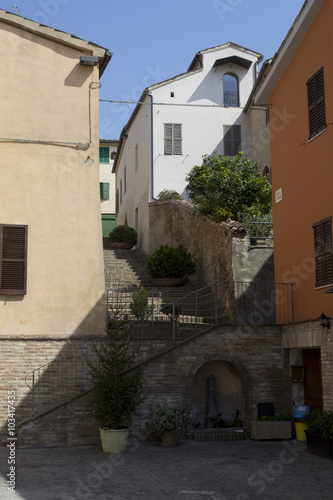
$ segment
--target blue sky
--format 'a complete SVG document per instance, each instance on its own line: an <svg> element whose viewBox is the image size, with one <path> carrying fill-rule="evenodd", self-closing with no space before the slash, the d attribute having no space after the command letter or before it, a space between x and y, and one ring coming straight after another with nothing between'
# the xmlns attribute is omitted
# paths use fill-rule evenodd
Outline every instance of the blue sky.
<svg viewBox="0 0 333 500"><path fill-rule="evenodd" d="M17 6L20 15L101 45L114 53L112 59L101 80L102 86L100 93L101 99L136 101L147 86L185 72L197 52L212 47L231 41L262 54L265 59L272 57L282 42L303 4L303 0L168 0L161 1L151 0L22 0L1 2L0 8L13 12L12 6ZM122 128L126 123L133 109L132 105L100 103L100 138L118 139Z"/></svg>

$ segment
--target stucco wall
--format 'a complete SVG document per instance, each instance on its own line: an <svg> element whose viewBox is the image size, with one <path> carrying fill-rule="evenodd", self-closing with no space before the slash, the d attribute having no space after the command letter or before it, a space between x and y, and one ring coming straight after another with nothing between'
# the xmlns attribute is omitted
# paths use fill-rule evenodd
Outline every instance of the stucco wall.
<svg viewBox="0 0 333 500"><path fill-rule="evenodd" d="M333 129L329 124L333 109L333 103L331 90L333 82L332 43L333 3L326 1L305 34L304 38L269 99L271 114L275 119L271 123L271 139L273 211L275 246L275 269L276 281L287 281L295 284L295 320L300 321L318 318L323 310L327 316L333 316L333 303L331 294L325 295L323 287L315 288L315 261L313 224L332 215L332 167L331 150ZM325 101L327 129L309 141L308 97L306 81L324 66ZM275 193L279 190L282 195L275 202Z"/></svg>
<svg viewBox="0 0 333 500"><path fill-rule="evenodd" d="M0 334L5 335L82 335L102 332L104 325L104 281L99 191L98 82L98 68L80 66L79 61L86 47L72 47L54 39L0 22L0 39L6 70L0 77L2 93L2 119L0 124L1 172L0 197L1 201L0 222L7 224L23 224L28 226L27 294L23 296L0 295ZM41 30L38 23L25 22L30 25Z"/></svg>

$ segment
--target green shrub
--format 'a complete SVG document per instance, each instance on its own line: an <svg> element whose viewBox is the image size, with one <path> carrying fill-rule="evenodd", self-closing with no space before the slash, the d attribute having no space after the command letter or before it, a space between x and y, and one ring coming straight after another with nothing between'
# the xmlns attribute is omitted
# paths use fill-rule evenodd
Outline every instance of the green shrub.
<svg viewBox="0 0 333 500"><path fill-rule="evenodd" d="M154 279L161 278L186 278L190 275L195 273L196 267L191 258L191 254L186 251L182 245L175 247L170 247L167 245L161 245L147 258L146 265L147 271L150 277Z"/></svg>
<svg viewBox="0 0 333 500"><path fill-rule="evenodd" d="M126 225L119 225L114 228L109 234L109 241L112 243L126 243L133 246L137 243L137 233L134 228L130 227Z"/></svg>
<svg viewBox="0 0 333 500"><path fill-rule="evenodd" d="M306 420L308 424L309 430L316 433L321 435L327 439L333 439L333 411L327 411L323 412L319 409L315 409L309 415Z"/></svg>
<svg viewBox="0 0 333 500"><path fill-rule="evenodd" d="M191 420L185 409L179 406L175 407L170 407L158 405L154 411L150 419L146 424L147 430L154 436L159 436L165 431L180 431L185 429L190 424Z"/></svg>
<svg viewBox="0 0 333 500"><path fill-rule="evenodd" d="M178 191L165 189L161 191L158 196L158 200L167 200L178 199L182 199L181 195L177 192Z"/></svg>
<svg viewBox="0 0 333 500"><path fill-rule="evenodd" d="M130 309L132 313L135 317L137 319L144 318L145 316L149 316L151 312L151 307L148 306L148 296L144 288L142 286L139 291L132 294L132 301L130 305Z"/></svg>

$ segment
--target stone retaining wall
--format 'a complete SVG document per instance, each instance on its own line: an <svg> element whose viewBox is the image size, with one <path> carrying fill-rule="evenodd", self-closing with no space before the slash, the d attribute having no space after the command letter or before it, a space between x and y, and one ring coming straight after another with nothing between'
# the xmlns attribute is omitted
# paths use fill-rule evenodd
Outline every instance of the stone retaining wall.
<svg viewBox="0 0 333 500"><path fill-rule="evenodd" d="M290 411L290 407L287 408L285 395L290 389L289 385L290 379L285 377L284 365L285 367L284 352L281 348L281 338L280 327L262 327L254 328L245 326L241 327L227 325L212 328L205 333L197 335L183 342L162 355L158 355L145 363L144 373L145 381L144 390L149 393L147 399L133 425L134 434L140 438L145 438L145 423L156 403L180 404L185 405L188 411L192 411L192 393L194 376L201 366L207 362L219 360L229 364L240 377L242 384L242 404L241 413L247 431L249 431L251 418L257 417L257 404L261 402L273 402L277 413ZM91 417L91 402L89 393L31 422L20 427L19 442L20 446L37 444L52 445L64 444L75 445L99 440L96 430L98 426Z"/></svg>

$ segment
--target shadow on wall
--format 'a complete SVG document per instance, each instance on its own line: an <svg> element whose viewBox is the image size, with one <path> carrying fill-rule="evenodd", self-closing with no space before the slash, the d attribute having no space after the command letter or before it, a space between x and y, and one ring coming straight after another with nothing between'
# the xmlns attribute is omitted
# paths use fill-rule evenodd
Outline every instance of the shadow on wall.
<svg viewBox="0 0 333 500"><path fill-rule="evenodd" d="M62 403L69 400L89 388L90 379L85 361L85 355L90 353L92 340L104 335L102 331L94 336L86 334L94 323L100 324L105 315L105 300L103 295L76 329L71 336L65 335L49 338L38 338L31 336L31 338L7 338L0 341L2 349L2 364L0 376L6 381L6 387L3 391L1 410L1 428L2 444L7 443L10 436L8 424L8 405L10 400L15 409L15 422L16 430L21 423ZM9 395L14 396L15 399L9 399Z"/></svg>

